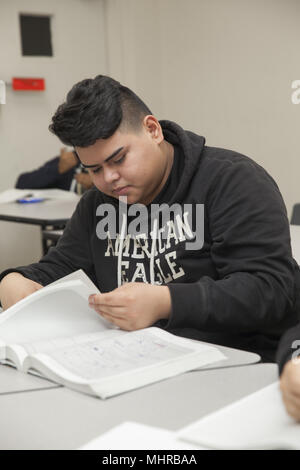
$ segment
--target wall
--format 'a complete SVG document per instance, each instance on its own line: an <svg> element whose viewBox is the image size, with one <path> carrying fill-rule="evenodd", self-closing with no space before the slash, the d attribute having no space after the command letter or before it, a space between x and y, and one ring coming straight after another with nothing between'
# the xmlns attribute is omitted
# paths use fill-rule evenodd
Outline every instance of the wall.
<svg viewBox="0 0 300 470"><path fill-rule="evenodd" d="M206 136L208 145L230 148L248 155L266 168L278 183L290 214L293 203L300 202L299 176L300 166L298 155L299 139L300 104L295 106L291 101L291 82L300 78L299 62L300 24L300 2L295 0L155 0L148 2L141 0L111 0L107 2L109 30L115 34L109 36L110 61L108 66L112 76L116 75L139 92L158 116L176 121L184 127ZM116 17L123 28L116 28Z"/></svg>
<svg viewBox="0 0 300 470"><path fill-rule="evenodd" d="M160 2L165 0L153 0L149 2L142 0L106 0L106 17L108 70L109 75L131 88L143 99L148 103L153 113L162 114L162 98L164 91L162 84L163 65L161 61L161 36L160 13Z"/></svg>
<svg viewBox="0 0 300 470"><path fill-rule="evenodd" d="M10 82L13 76L27 76L42 77L46 78L46 92L17 92L8 87L7 91L6 104L0 106L0 144L1 166L0 191L13 187L17 175L21 172L32 169L58 154L61 144L48 130L51 117L59 104L63 101L66 93L74 83L84 78L107 72L104 15L104 0L0 0L0 79ZM6 267L28 263L40 258L41 250L39 228L4 222L0 222L0 271ZM52 14L51 26L54 57L23 57L21 53L21 45L19 27L19 13Z"/></svg>

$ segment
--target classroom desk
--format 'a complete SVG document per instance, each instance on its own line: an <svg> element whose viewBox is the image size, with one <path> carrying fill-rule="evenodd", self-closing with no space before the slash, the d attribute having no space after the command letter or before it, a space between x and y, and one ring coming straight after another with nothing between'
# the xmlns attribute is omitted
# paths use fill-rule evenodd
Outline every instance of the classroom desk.
<svg viewBox="0 0 300 470"><path fill-rule="evenodd" d="M291 246L294 259L298 262L298 265L300 265L300 225L290 225L291 242Z"/></svg>
<svg viewBox="0 0 300 470"><path fill-rule="evenodd" d="M69 220L75 209L79 199L64 200L58 199L52 199L46 200L40 203L25 204L21 204L14 202L0 204L0 220L35 225L41 226L41 234L43 234L43 230L47 227L63 228L68 220ZM43 247L43 252L48 251L42 235Z"/></svg>
<svg viewBox="0 0 300 470"><path fill-rule="evenodd" d="M7 203L0 203L0 220L16 222L44 226L51 225L60 226L64 225L73 213L78 202L78 199L71 200L49 199L40 203L24 204L20 204L15 202Z"/></svg>
<svg viewBox="0 0 300 470"><path fill-rule="evenodd" d="M17 371L13 367L5 366L0 364L0 395L4 394L21 392L23 391L44 389L51 388L57 388L61 386L46 379L35 376L31 374L27 374Z"/></svg>
<svg viewBox="0 0 300 470"><path fill-rule="evenodd" d="M251 365L213 370L191 372L104 400L99 399L64 388L57 388L4 395L0 395L0 408L1 422L6 424L0 427L0 449L75 449L126 420L134 421L175 431L193 422L203 416L264 387L276 381L278 377L278 370L276 364L257 364Z"/></svg>
<svg viewBox="0 0 300 470"><path fill-rule="evenodd" d="M201 370L208 370L222 368L241 366L251 364L260 363L261 358L258 354L250 352L232 348L216 345L217 348L226 356L225 360L218 361L212 364L201 367Z"/></svg>

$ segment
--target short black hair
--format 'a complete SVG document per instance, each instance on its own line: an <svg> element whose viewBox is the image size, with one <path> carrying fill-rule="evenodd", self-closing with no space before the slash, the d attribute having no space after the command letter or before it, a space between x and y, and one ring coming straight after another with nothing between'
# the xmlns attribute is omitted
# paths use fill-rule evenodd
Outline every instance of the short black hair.
<svg viewBox="0 0 300 470"><path fill-rule="evenodd" d="M54 134L66 145L70 146L87 147L94 144L99 139L105 139L110 137L119 127L137 131L141 128L143 117L152 113L142 100L131 90L110 77L102 75L98 75L93 79L85 79L74 85L67 95L65 102L59 106L53 117L49 129Z"/></svg>

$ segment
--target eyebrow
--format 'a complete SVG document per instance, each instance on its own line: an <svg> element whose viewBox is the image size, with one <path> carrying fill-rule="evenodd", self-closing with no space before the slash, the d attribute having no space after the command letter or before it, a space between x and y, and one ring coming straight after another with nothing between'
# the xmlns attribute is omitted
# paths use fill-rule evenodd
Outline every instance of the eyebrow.
<svg viewBox="0 0 300 470"><path fill-rule="evenodd" d="M108 162L110 160L118 154L124 149L124 147L120 147L104 160L104 162ZM81 162L79 157L75 149L74 150L76 156L82 166L82 167L87 168L92 168L101 166L100 164L86 165Z"/></svg>

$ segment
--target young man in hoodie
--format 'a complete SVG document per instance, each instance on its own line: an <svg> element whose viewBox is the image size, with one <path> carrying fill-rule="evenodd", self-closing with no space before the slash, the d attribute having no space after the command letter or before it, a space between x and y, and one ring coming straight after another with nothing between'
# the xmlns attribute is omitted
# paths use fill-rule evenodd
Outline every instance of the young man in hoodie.
<svg viewBox="0 0 300 470"><path fill-rule="evenodd" d="M272 360L281 334L298 320L295 304L300 270L291 255L289 225L283 200L276 184L266 171L249 158L232 151L206 146L204 138L182 128L171 121L158 121L147 106L130 90L109 77L98 76L80 82L73 87L53 117L50 129L65 145L73 146L83 167L88 169L95 187L82 197L59 242L39 263L8 270L1 274L0 293L1 304L6 308L32 292L80 268L97 284L102 294L90 297L90 306L111 322L126 330L133 330L155 325L182 336L257 352L266 360ZM128 221L136 228L129 231ZM144 216L136 217L139 209ZM178 207L171 213L167 208Z"/></svg>

